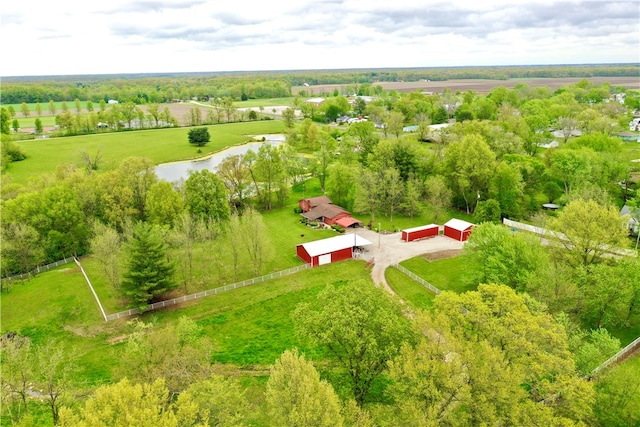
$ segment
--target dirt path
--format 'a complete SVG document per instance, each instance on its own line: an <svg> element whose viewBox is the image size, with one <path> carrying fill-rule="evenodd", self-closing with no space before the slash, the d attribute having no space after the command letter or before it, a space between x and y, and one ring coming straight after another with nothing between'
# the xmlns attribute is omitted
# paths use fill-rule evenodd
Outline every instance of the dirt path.
<svg viewBox="0 0 640 427"><path fill-rule="evenodd" d="M395 293L388 284L385 278L385 272L388 267L410 258L426 254L443 251L462 250L464 243L442 236L438 236L418 241L410 242L405 242L401 240L401 232L383 235L367 229L359 228L361 229L349 230L350 234L354 232L372 242L372 244L364 253L363 259L369 261L373 258L374 264L371 273L371 277L376 285L381 286L393 294Z"/></svg>

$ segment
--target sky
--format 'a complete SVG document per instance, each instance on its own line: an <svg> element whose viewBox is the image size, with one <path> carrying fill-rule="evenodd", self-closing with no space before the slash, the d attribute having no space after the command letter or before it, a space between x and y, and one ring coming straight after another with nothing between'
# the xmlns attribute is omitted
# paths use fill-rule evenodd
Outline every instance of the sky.
<svg viewBox="0 0 640 427"><path fill-rule="evenodd" d="M18 0L0 10L0 37L2 49L0 76L237 71L323 69L473 66L555 64L616 63L640 63L640 1L451 0L443 1L395 0Z"/></svg>

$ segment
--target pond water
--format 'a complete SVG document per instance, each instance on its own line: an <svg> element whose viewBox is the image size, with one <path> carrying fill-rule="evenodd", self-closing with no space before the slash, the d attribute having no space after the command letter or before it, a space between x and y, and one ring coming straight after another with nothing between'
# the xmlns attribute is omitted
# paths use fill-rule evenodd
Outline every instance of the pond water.
<svg viewBox="0 0 640 427"><path fill-rule="evenodd" d="M283 134L271 134L269 135L260 135L255 137L258 139L265 138L264 141L251 142L240 145L232 146L202 159L167 163L156 166L156 174L160 179L171 182L179 181L181 179L186 180L189 176L189 171L198 171L206 169L215 172L216 167L228 156L239 155L244 155L250 150L257 152L262 144L267 143L273 146L277 146L285 142L286 138Z"/></svg>

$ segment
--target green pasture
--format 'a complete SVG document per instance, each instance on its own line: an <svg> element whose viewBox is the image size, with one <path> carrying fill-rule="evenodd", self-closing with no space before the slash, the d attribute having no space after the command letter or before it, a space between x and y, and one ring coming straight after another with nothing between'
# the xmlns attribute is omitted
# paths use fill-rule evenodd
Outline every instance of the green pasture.
<svg viewBox="0 0 640 427"><path fill-rule="evenodd" d="M452 291L460 293L477 289L477 283L472 283L469 278L468 272L470 260L464 256L459 256L450 258L433 261L429 261L421 257L415 257L400 263L401 265L433 285L442 291Z"/></svg>
<svg viewBox="0 0 640 427"><path fill-rule="evenodd" d="M394 267L388 267L385 272L385 277L389 285L400 298L409 304L412 308L420 310L430 309L433 305L436 295Z"/></svg>
<svg viewBox="0 0 640 427"><path fill-rule="evenodd" d="M290 313L300 302L310 300L328 284L368 278L369 272L362 261L345 261L308 270L218 295L188 302L182 306L140 315L141 321L152 322L160 328L186 315L200 324L211 339L215 349L213 361L242 366L265 365L271 364L286 349L295 345L302 349L295 339ZM76 360L77 370L74 376L79 383L96 384L112 380L121 355L122 343L134 327L126 319L104 323L94 300L78 268L73 263L44 273L28 281L14 284L10 292L2 294L1 332L13 331L32 338L35 344L40 344L48 338L54 338L62 342Z"/></svg>
<svg viewBox="0 0 640 427"><path fill-rule="evenodd" d="M188 128L179 128L121 132L34 140L18 142L24 149L28 156L26 160L12 163L6 172L16 183L23 184L31 178L36 178L44 174L53 173L60 164L81 164L80 152L86 152L93 156L99 151L102 155L102 170L116 167L122 159L133 156L149 157L155 164L190 159L205 156L230 146L250 141L252 135L260 134L279 133L285 129L282 121L257 121L207 126L211 135L211 142L205 147L197 148L188 143Z"/></svg>

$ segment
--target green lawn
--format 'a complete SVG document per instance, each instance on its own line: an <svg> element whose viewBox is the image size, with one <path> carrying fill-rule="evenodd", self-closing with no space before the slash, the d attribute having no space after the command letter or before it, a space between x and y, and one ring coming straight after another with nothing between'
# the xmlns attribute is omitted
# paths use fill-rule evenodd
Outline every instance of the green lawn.
<svg viewBox="0 0 640 427"><path fill-rule="evenodd" d="M198 149L188 143L187 136L189 128L178 128L108 133L70 137L30 140L17 143L24 148L28 156L26 160L12 163L7 172L14 182L24 184L31 178L36 178L47 173L53 173L60 164L81 164L80 152L84 151L94 155L99 149L103 157L101 168L103 170L115 167L125 158L133 156L149 157L155 164L196 158L221 150L229 146L249 142L251 135L283 132L284 128L282 121L257 121L207 126L211 135L211 142L198 153Z"/></svg>
<svg viewBox="0 0 640 427"><path fill-rule="evenodd" d="M419 284L397 269L393 267L389 267L385 272L385 277L389 285L399 297L408 303L412 308L422 310L431 308L433 304L436 295L431 292L427 289Z"/></svg>
<svg viewBox="0 0 640 427"><path fill-rule="evenodd" d="M415 257L400 263L400 264L428 282L432 284L442 291L466 292L477 288L477 284L470 283L467 272L469 260L463 256L459 256L430 262L420 257Z"/></svg>
<svg viewBox="0 0 640 427"><path fill-rule="evenodd" d="M296 274L187 303L182 306L144 314L140 319L153 322L160 327L183 316L190 317L202 325L214 344L214 361L243 366L270 364L286 349L294 345L302 348L295 338L290 313L299 302L311 299L327 284L369 278L369 272L362 261L345 261L304 271ZM76 358L77 370L74 376L78 382L94 384L112 380L121 355L122 341L133 328L126 319L104 323L94 300L78 268L73 263L41 274L29 281L13 285L10 292L1 294L1 333L12 331L31 337L36 345L48 338L57 338ZM102 286L99 280L92 280L98 289ZM83 263L91 267L91 262Z"/></svg>

